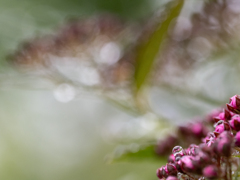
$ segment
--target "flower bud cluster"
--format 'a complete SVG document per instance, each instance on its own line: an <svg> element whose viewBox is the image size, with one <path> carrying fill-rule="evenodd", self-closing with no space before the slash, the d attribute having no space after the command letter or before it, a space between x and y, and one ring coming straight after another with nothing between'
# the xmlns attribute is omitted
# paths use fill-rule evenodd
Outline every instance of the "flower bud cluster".
<svg viewBox="0 0 240 180"><path fill-rule="evenodd" d="M156 148L156 153L161 156L168 155L169 155L169 152L173 149L171 148L177 145L186 146L187 146L190 144L196 144L201 143L202 139L210 132L208 126L212 125L211 121L208 121L206 117L204 120L192 123L187 124L186 126L180 126L177 128L177 132L176 136L170 135L163 140L159 142L158 146Z"/></svg>
<svg viewBox="0 0 240 180"><path fill-rule="evenodd" d="M203 139L202 137L202 143L198 144L192 144L185 149L180 146L175 146L172 150L172 154L169 156L168 163L157 170L157 177L160 179L172 179L176 180L178 179L182 180L186 179L191 180L215 179L219 179L232 180L232 169L234 158L232 155L240 152L238 151L240 146L240 96L236 95L231 98L229 103L227 104L227 108L222 111L223 112L216 113L210 118L208 118L209 122L215 122L213 131L208 133ZM196 133L204 131L200 130L206 128L206 123L195 123L196 127L199 131L194 130L194 126L190 129L185 127L180 130L187 135L192 133L196 135L203 136L204 133Z"/></svg>

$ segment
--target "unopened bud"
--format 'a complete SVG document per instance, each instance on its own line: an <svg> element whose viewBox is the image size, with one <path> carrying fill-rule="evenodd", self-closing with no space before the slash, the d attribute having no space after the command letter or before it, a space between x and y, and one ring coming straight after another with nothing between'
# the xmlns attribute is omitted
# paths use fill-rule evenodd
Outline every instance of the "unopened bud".
<svg viewBox="0 0 240 180"><path fill-rule="evenodd" d="M221 120L223 120L227 121L231 119L231 117L235 114L226 109L223 109L225 110L221 113L219 113L219 115L215 117L214 118L215 122L217 122Z"/></svg>
<svg viewBox="0 0 240 180"><path fill-rule="evenodd" d="M167 164L165 167L165 172L166 170L167 175L176 176L177 176L177 172L178 173L176 166L175 168L175 165L171 164Z"/></svg>
<svg viewBox="0 0 240 180"><path fill-rule="evenodd" d="M191 156L184 156L180 161L179 163L181 167L181 169L185 172L190 172L194 170L195 168L195 167L192 160L193 160L193 157Z"/></svg>
<svg viewBox="0 0 240 180"><path fill-rule="evenodd" d="M208 166L204 168L202 174L203 172L204 177L211 179L217 178L218 176L218 170L216 166L214 165L208 165Z"/></svg>
<svg viewBox="0 0 240 180"><path fill-rule="evenodd" d="M229 132L225 131L223 133L219 135L219 136L214 144L215 152L216 150L217 154L228 157L231 156L232 147L233 139L232 135Z"/></svg>
<svg viewBox="0 0 240 180"><path fill-rule="evenodd" d="M167 176L169 177L165 180L177 180L179 179L175 176Z"/></svg>
<svg viewBox="0 0 240 180"><path fill-rule="evenodd" d="M235 136L235 146L240 147L240 132L238 132Z"/></svg>
<svg viewBox="0 0 240 180"><path fill-rule="evenodd" d="M165 173L162 171L166 171L164 169L165 167L164 166L162 167L158 169L157 168L156 174L159 179L165 178L164 177Z"/></svg>
<svg viewBox="0 0 240 180"><path fill-rule="evenodd" d="M227 105L228 109L233 112L237 114L240 114L240 99L239 95L234 95L236 96L231 97L229 103Z"/></svg>
<svg viewBox="0 0 240 180"><path fill-rule="evenodd" d="M222 120L220 121L216 124L215 132L220 133L224 132L225 131L230 131L231 129L230 125L226 122L225 122Z"/></svg>
<svg viewBox="0 0 240 180"><path fill-rule="evenodd" d="M170 156L169 154L168 161L170 163L174 163L175 162L175 158L173 154L171 154Z"/></svg>
<svg viewBox="0 0 240 180"><path fill-rule="evenodd" d="M237 130L235 131L239 131L240 129L240 116L238 115L234 115L236 116L233 116L231 120L230 119L229 123L232 129Z"/></svg>

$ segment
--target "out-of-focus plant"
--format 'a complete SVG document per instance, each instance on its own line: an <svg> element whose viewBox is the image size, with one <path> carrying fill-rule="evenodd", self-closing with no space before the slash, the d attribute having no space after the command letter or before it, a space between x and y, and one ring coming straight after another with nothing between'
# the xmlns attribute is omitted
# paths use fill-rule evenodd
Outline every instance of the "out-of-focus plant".
<svg viewBox="0 0 240 180"><path fill-rule="evenodd" d="M17 52L10 56L11 63L22 73L27 74L30 79L34 77L44 79L45 85L55 88L54 95L60 101L66 102L76 98L79 93L85 92L102 96L110 102L137 117L137 123L132 125L136 128L132 133L139 132L137 128L143 126L148 130L140 133L139 138L135 138L135 144L119 149L108 157L111 159L139 158L149 158L156 159L156 155L167 155L172 146L179 144L186 147L191 143L201 143L201 138L205 137L210 130L205 125L210 126L213 121L199 120L188 125L178 127L176 135L172 134L167 140L157 145L158 136L163 137L175 128L168 122L165 114L157 113L150 100L151 90L156 89L163 90L171 94L178 93L180 97L190 98L194 101L200 100L207 104L218 105L222 103L224 99L219 97L218 89L211 97L207 85L219 82L223 82L221 78L206 82L201 75L209 74L206 70L210 69L210 74L217 74L226 78L227 70L226 65L236 69L235 75L239 75L237 60L239 47L239 28L240 6L237 1L219 0L205 1L201 11L193 14L189 18L183 15L189 1L173 0L163 7L159 13L141 23L126 23L111 15L107 15L85 19L70 21L52 35L35 39L22 45ZM229 58L216 60L220 53L222 57L229 56L230 61L225 60ZM176 136L180 137L186 140L179 140ZM183 105L187 100L180 101ZM234 85L229 82L226 86ZM126 136L127 141L132 137ZM209 68L217 65L218 68Z"/></svg>

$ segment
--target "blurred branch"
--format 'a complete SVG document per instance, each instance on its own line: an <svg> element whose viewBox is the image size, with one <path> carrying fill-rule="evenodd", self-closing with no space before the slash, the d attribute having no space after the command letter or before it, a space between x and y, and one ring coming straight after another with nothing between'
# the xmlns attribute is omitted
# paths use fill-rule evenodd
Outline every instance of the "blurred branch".
<svg viewBox="0 0 240 180"><path fill-rule="evenodd" d="M171 91L172 93L177 92L177 94L181 94L181 95L194 97L200 100L208 103L213 105L220 106L218 105L224 104L225 101L223 102L212 98L200 92L194 92L189 89L185 89L187 88L185 86L184 89L179 87L173 86L171 84L167 83L162 83L157 86L161 88L162 89L164 89L168 91L168 92Z"/></svg>

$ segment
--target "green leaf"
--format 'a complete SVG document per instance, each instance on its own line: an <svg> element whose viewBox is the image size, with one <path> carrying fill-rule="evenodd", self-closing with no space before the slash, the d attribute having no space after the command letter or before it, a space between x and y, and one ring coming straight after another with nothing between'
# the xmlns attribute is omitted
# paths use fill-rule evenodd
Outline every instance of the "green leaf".
<svg viewBox="0 0 240 180"><path fill-rule="evenodd" d="M133 162L146 160L149 162L157 161L158 162L164 164L167 162L167 158L165 157L159 157L155 152L155 145L151 144L142 146L140 146L136 144L132 144L128 146L121 146L115 149L115 151L107 157L106 161L110 163L115 162L123 162L121 161L128 162Z"/></svg>
<svg viewBox="0 0 240 180"><path fill-rule="evenodd" d="M240 158L240 155L232 155L232 157L235 157Z"/></svg>
<svg viewBox="0 0 240 180"><path fill-rule="evenodd" d="M184 3L184 0L174 0L174 2L172 2L175 6L170 9L165 20L158 25L156 30L150 35L150 37L147 42L143 43L139 48L139 51L136 58L136 67L134 76L135 80L135 85L138 91L141 88L150 72L155 59L159 52L161 46L166 36L170 25L173 19L174 19L179 16L180 13Z"/></svg>

